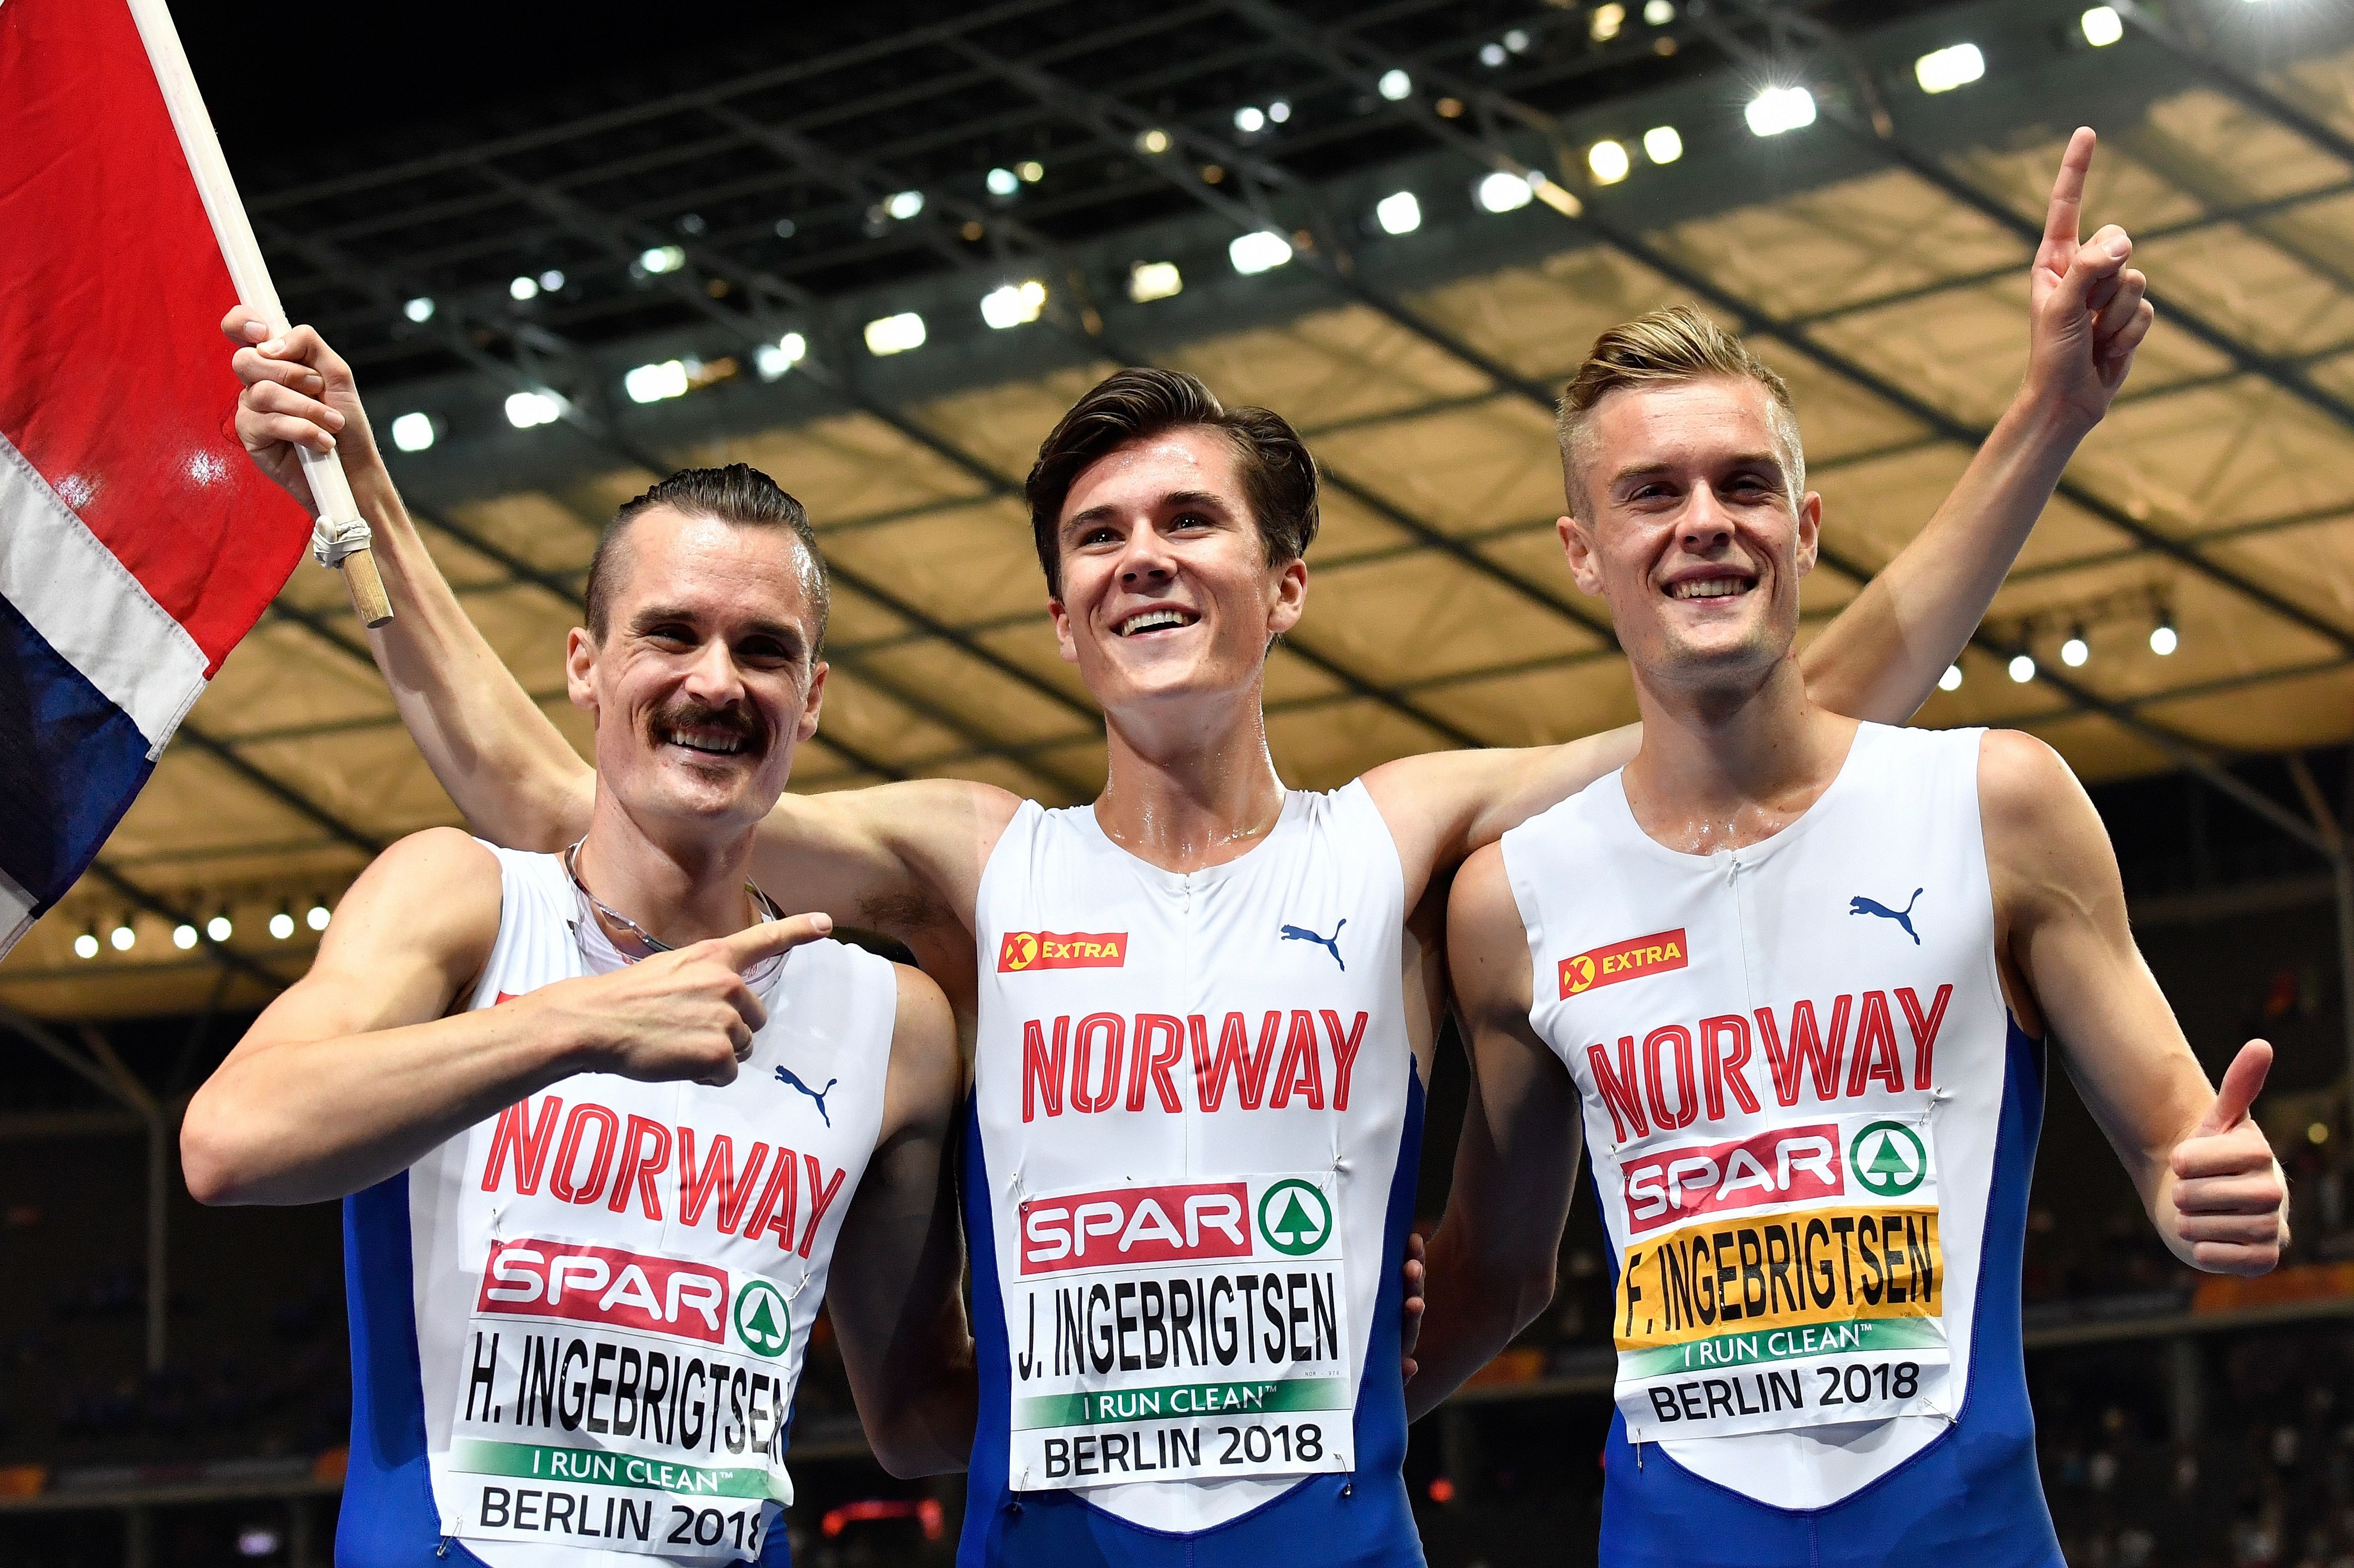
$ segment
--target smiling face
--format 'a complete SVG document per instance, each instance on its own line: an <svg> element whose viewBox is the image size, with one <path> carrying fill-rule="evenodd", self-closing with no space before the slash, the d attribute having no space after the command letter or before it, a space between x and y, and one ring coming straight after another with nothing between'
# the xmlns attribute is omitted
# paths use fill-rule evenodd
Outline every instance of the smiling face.
<svg viewBox="0 0 2354 1568"><path fill-rule="evenodd" d="M1090 692L1107 712L1251 688L1260 676L1270 640L1296 624L1304 602L1306 567L1297 559L1273 565L1249 506L1232 438L1216 429L1187 424L1120 445L1080 471L1062 505L1058 528L1060 594L1049 602L1064 659L1076 664Z"/></svg>
<svg viewBox="0 0 2354 1568"><path fill-rule="evenodd" d="M599 780L642 826L666 821L699 833L744 832L768 814L785 787L796 746L816 731L826 666L814 661L815 612L799 540L784 527L742 526L657 505L633 518L611 586L604 636L576 628L567 647L567 685L573 701L594 715Z"/></svg>
<svg viewBox="0 0 2354 1568"><path fill-rule="evenodd" d="M1820 497L1797 493L1797 462L1766 387L1745 377L1713 375L1611 391L1587 411L1572 446L1571 503L1580 514L1560 520L1560 535L1579 588L1607 599L1619 640L1638 673L1674 684L1730 689L1748 685L1790 652L1797 621L1798 581L1815 564Z"/></svg>

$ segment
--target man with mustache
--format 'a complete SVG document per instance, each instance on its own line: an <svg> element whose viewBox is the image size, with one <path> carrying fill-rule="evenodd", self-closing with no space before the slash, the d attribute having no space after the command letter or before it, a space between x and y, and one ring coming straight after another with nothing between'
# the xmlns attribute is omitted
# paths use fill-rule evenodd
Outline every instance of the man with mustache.
<svg viewBox="0 0 2354 1568"><path fill-rule="evenodd" d="M1315 465L1291 427L1266 409L1228 409L1190 376L1130 369L1088 392L1045 440L1025 489L1059 645L1107 714L1110 782L1092 807L1050 811L985 785L938 779L782 800L761 831L755 864L814 900L906 940L973 1030L973 1098L964 1163L981 1399L960 1562L1161 1564L1197 1555L1361 1564L1419 1562L1402 1473L1405 1401L1383 1348L1397 1331L1421 1103L1444 992L1436 944L1438 892L1463 856L1617 764L1634 746L1623 732L1545 748L1405 758L1329 794L1286 789L1268 758L1260 698L1268 646L1300 618L1317 518ZM1834 708L1901 721L1958 653L2084 429L2074 411L2115 393L2096 374L2095 327L2112 317L2137 324L2101 341L2119 368L2147 325L2125 244L2073 245L2087 152L2064 166L2053 199L2070 210L2070 246L2039 269L2028 384L1937 518L1809 650L1808 668ZM554 844L580 816L588 774L470 626L383 482L370 480L379 560L404 617L374 642L414 734L471 822L499 842ZM303 334L239 353L249 446L365 432L347 368ZM345 460L368 467L373 448L346 440Z"/></svg>
<svg viewBox="0 0 2354 1568"><path fill-rule="evenodd" d="M1899 730L1840 716L1811 699L1792 653L1800 579L1814 564L1819 524L1787 387L1745 348L1690 311L1666 311L1606 332L1564 395L1559 430L1569 510L1558 525L1575 581L1606 600L1637 683L1643 739L1628 764L1471 855L1452 890L1448 953L1479 1086L1444 1220L1430 1244L1429 1313L1408 1404L1427 1410L1486 1362L1547 1303L1582 1145L1589 1144L1614 1266L1617 1409L1605 1454L1604 1564L1856 1568L1900 1562L2060 1568L2040 1485L2020 1341L2020 1262L2050 1033L2175 1255L2211 1272L2265 1273L2285 1245L2285 1184L2249 1111L2272 1053L2251 1042L2213 1092L2132 940L2115 853L2082 786L2050 747L2020 732ZM2099 387L2121 381L2137 312L2094 323ZM2055 212L2053 241L2074 242L2073 214Z"/></svg>
<svg viewBox="0 0 2354 1568"><path fill-rule="evenodd" d="M784 1563L785 1433L811 1331L832 1277L839 1345L875 1453L901 1475L960 1467L971 1428L973 1387L946 1148L961 1080L952 1017L937 986L917 971L830 940L827 916L784 916L748 877L754 839L821 712L826 579L800 503L741 464L677 473L622 507L589 572L587 626L569 634L567 685L596 723L596 783L580 837L549 854L495 849L448 828L412 835L379 856L346 894L309 973L273 1002L190 1103L181 1139L189 1189L205 1203L345 1202L355 1414L336 1560L370 1568L591 1568L647 1561Z"/></svg>

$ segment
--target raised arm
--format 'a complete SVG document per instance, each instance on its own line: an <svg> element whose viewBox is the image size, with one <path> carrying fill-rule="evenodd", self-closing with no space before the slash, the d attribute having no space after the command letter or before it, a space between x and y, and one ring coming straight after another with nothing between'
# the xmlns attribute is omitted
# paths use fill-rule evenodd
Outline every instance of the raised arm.
<svg viewBox="0 0 2354 1568"><path fill-rule="evenodd" d="M1433 1409L1503 1349L1554 1297L1556 1262L1583 1150L1578 1093L1566 1069L1530 1028L1531 969L1523 928L1498 846L1474 853L1456 879L1448 907L1448 957L1473 1078L1446 1212L1427 1247L1425 1313L1405 1398L1410 1420Z"/></svg>
<svg viewBox="0 0 2354 1568"><path fill-rule="evenodd" d="M2154 319L2142 273L2126 266L2133 247L2123 228L2105 226L2087 244L2079 242L2084 191L2097 139L2089 128L2079 128L2071 140L2052 193L2043 238L2031 270L2029 362L2022 386L1956 487L1925 527L1807 649L1801 661L1810 694L1821 705L1851 716L1896 725L1909 720L1972 636L2081 441L2105 416Z"/></svg>
<svg viewBox="0 0 2354 1568"><path fill-rule="evenodd" d="M372 550L397 612L396 620L366 635L404 721L441 784L477 832L497 843L542 852L558 850L585 833L594 790L591 771L491 649L431 558L386 469L350 368L312 328L299 325L275 339L251 313L239 305L224 319L223 331L238 347L231 361L245 387L236 414L239 434L254 462L307 507L313 504L295 450L339 450L356 502L374 533Z"/></svg>
<svg viewBox="0 0 2354 1568"><path fill-rule="evenodd" d="M2181 1261L2211 1273L2263 1274L2274 1266L2286 1242L2286 1187L2267 1141L2248 1113L2273 1058L2269 1044L2251 1041L2227 1070L2220 1094L2211 1086L2131 935L2117 863L2104 825L2071 769L2047 745L2021 733L1996 731L1982 742L1978 778L1986 845L1998 918L2006 992L2023 1027L2055 1036L2074 1083L2131 1176L2159 1236Z"/></svg>
<svg viewBox="0 0 2354 1568"><path fill-rule="evenodd" d="M728 1082L764 1015L738 973L759 959L831 929L823 916L766 923L719 941L698 943L610 975L561 981L500 1006L445 1016L486 963L500 924L501 882L495 857L456 830L434 829L402 841L377 859L347 893L307 975L272 1002L190 1103L182 1128L183 1165L191 1193L204 1203L297 1204L342 1197L403 1170L450 1137L551 1083L582 1071L615 1072L650 1081Z"/></svg>
<svg viewBox="0 0 2354 1568"><path fill-rule="evenodd" d="M902 1478L964 1469L973 1436L977 1398L973 1350L961 1297L963 1263L952 1153L963 1073L953 1018L939 989L921 972L898 969L900 998L886 1084L884 1130L845 1220L830 1289L835 1331L862 1421L877 1458L891 1474Z"/></svg>

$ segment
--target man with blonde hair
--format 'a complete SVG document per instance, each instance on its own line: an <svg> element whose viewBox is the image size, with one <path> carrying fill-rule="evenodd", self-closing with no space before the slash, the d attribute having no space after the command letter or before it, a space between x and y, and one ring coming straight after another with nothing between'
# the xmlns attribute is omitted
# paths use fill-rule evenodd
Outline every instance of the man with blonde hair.
<svg viewBox="0 0 2354 1568"><path fill-rule="evenodd" d="M1634 675L1643 734L1631 761L1469 856L1450 895L1448 953L1478 1086L1445 1217L1429 1247L1428 1314L1408 1404L1426 1410L1496 1352L1546 1304L1582 1145L1590 1144L1613 1264L1617 1409L1606 1450L1601 1562L1711 1568L1914 1563L2060 1567L2038 1478L2020 1343L2020 1265L2049 1032L2171 1250L2199 1269L2253 1275L2274 1267L2285 1239L2285 1184L2249 1110L2271 1052L2251 1042L2213 1092L2133 943L2111 846L2082 787L2048 746L2016 731L1894 729L1831 713L1808 693L1793 652L1800 580L1816 562L1821 498L1808 493L1791 397L1779 377L1701 315L1675 309L1606 332L1562 398L1560 436L1569 509L1558 529L1577 586L1605 599ZM2092 323L2095 393L2115 384L2148 308L2123 293Z"/></svg>

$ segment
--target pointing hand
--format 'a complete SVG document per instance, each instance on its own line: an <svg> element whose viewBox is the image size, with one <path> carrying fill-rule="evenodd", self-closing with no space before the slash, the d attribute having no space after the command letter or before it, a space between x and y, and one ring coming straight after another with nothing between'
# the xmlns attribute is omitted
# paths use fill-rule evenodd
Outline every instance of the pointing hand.
<svg viewBox="0 0 2354 1568"><path fill-rule="evenodd" d="M2085 185L2097 138L2090 128L2078 128L2070 141L2050 197L2044 232L2031 270L2031 341L2027 386L2052 412L2089 429L2105 415L2154 320L2144 274L2127 265L2134 246L2123 228L2105 226L2087 243L2079 239Z"/></svg>

